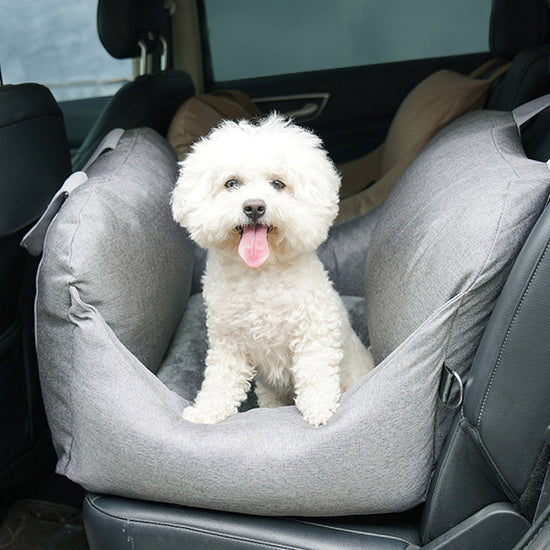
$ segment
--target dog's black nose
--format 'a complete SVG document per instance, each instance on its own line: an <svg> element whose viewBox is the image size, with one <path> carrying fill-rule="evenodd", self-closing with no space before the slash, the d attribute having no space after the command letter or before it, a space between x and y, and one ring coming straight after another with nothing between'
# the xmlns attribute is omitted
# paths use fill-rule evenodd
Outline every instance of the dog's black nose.
<svg viewBox="0 0 550 550"><path fill-rule="evenodd" d="M264 201L260 199L248 199L243 204L243 211L248 218L255 222L262 216L265 214L266 209L266 205Z"/></svg>

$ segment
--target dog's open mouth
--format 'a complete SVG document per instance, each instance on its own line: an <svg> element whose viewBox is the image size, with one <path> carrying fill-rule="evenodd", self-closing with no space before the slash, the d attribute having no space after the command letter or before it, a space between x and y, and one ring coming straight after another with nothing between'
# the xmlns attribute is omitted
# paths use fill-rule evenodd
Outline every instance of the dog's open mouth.
<svg viewBox="0 0 550 550"><path fill-rule="evenodd" d="M238 253L247 266L254 268L260 267L268 258L270 253L267 239L268 233L272 230L272 226L255 223L257 224L241 225L236 226L236 230L241 234L241 238L238 248Z"/></svg>

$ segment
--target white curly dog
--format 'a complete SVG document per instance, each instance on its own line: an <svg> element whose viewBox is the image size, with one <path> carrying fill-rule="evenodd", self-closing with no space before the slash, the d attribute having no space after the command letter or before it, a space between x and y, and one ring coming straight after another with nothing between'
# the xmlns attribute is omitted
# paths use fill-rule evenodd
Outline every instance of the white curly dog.
<svg viewBox="0 0 550 550"><path fill-rule="evenodd" d="M203 292L206 305L209 344L204 381L194 404L183 411L183 418L193 422L216 423L236 413L255 379L258 402L261 407L276 407L295 403L307 422L315 426L324 425L338 407L340 395L374 367L372 358L351 327L343 304L316 254L317 247L326 239L329 228L337 213L340 178L317 136L277 116L273 115L256 123L225 121L195 144L191 152L180 165L180 175L172 197L173 216L199 246L208 250L207 263L203 279Z"/></svg>

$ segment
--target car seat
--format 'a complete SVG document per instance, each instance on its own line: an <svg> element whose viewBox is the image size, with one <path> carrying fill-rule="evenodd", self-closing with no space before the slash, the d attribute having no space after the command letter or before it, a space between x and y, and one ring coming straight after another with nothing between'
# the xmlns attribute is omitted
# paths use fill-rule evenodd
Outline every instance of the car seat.
<svg viewBox="0 0 550 550"><path fill-rule="evenodd" d="M190 349L167 347L191 283L192 250L166 215L168 189L174 176L175 160L160 138L143 131L124 134L112 153L101 154L56 217L46 235L46 249L38 282L38 345L47 409L60 460L58 470L103 495L89 494L83 512L92 549L132 546L151 549L169 544L191 547L396 548L511 548L528 530L536 511L549 453L544 439L548 418L545 377L548 271L546 251L550 238L547 209L536 223L550 189L550 175L545 163L521 160L509 113L481 112L452 124L410 167L382 211L336 227L321 258L341 260L331 272L339 290L348 291L338 273L358 266L354 243L368 244L367 315L377 368L347 396L327 429L308 432L291 408L252 411L214 427L192 426L178 420L183 401L152 374L175 353L176 371ZM460 377L464 377L495 294L509 273L474 360L460 411L441 454L424 509L407 506L421 501L428 478L413 473L420 457L429 477L432 454L454 413L432 401L435 393L418 394L414 386L428 384L436 391L440 370L414 346L427 344L437 357L446 357L439 387L441 403L461 406ZM460 249L410 246L422 224L403 224L403 215L436 217L443 206L443 223L425 224L422 230L445 241L461 232ZM424 322L413 314L438 297L447 280L454 281L456 271L461 291ZM528 150L539 147L540 124L548 128L545 112L529 123L520 108L515 114ZM200 301L190 299L174 342L198 320ZM470 145L478 129L477 144L492 148L487 132L503 145L474 163ZM445 343L432 342L440 319L460 336ZM492 258L473 267L473 279L460 271L477 257L481 242ZM343 462L331 478L324 463L315 460L320 451ZM419 205L418 186L427 186L426 174L441 192L425 191L434 203ZM362 510L394 511L390 515L324 519L335 513L356 514ZM233 513L239 510L280 515L285 510L308 518L267 518ZM432 280L420 293L399 294L414 280ZM197 508L147 503L143 495L193 505ZM440 168L451 161L461 142L463 161L442 175ZM474 324L453 313L456 304L479 320ZM508 265L531 227L533 228L511 272ZM381 423L375 438L381 447L362 445L365 436L371 443L379 414ZM426 429L440 434L419 444L417 437ZM261 449L255 439L269 436L273 446ZM427 423L422 421L422 410L438 410ZM390 284L394 291L380 295L379 285ZM234 463L235 446L247 456ZM184 346L198 346L201 332ZM526 164L533 172L516 180ZM486 297L474 302L469 289ZM369 386L368 401L357 401ZM506 194L492 195L494 184ZM239 474L224 477L226 467ZM416 371L419 364L428 364L427 371ZM389 399L374 406L382 393ZM412 260L416 268L403 275ZM462 208L454 209L459 192ZM493 230L505 240L492 239ZM127 498L105 495L113 491Z"/></svg>
<svg viewBox="0 0 550 550"><path fill-rule="evenodd" d="M26 253L18 244L33 223L37 220L55 192L71 170L67 139L61 111L48 89L38 84L0 85L0 179L2 190L0 205L0 419L0 489L13 485L28 475L36 458L36 452L49 449L49 439L39 386L34 341L33 306L37 261Z"/></svg>
<svg viewBox="0 0 550 550"><path fill-rule="evenodd" d="M98 34L103 45L112 56L119 59L139 58L140 74L135 80L126 84L111 98L73 159L73 166L76 171L83 167L102 139L109 131L115 128L129 129L144 126L151 127L165 136L172 117L182 101L193 94L194 88L189 74L168 68L171 59L167 41L170 34L170 16L163 0L133 0L122 2L114 2L107 0L99 0L97 15ZM155 70L152 74L145 74L147 63L147 57L153 55Z"/></svg>

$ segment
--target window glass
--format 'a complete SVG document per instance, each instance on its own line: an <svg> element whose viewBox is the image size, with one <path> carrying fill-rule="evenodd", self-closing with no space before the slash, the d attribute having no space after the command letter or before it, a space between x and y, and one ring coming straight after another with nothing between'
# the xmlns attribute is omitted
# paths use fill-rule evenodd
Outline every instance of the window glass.
<svg viewBox="0 0 550 550"><path fill-rule="evenodd" d="M100 43L96 28L96 18L97 0L0 0L0 61L4 83L11 84L26 82L37 82L48 86L58 101L72 99L112 95L127 79L133 79L132 60L116 60L109 55Z"/></svg>
<svg viewBox="0 0 550 550"><path fill-rule="evenodd" d="M218 81L296 72L362 65L481 52L488 51L488 32L491 0L348 0L204 0L214 79Z"/></svg>

